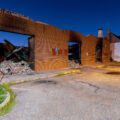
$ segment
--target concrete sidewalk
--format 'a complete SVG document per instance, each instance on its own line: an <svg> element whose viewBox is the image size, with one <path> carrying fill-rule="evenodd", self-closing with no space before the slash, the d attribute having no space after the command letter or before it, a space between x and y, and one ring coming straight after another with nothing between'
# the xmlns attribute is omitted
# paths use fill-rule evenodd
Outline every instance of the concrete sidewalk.
<svg viewBox="0 0 120 120"><path fill-rule="evenodd" d="M21 81L31 80L29 81L34 80L41 79L53 77L62 72L67 72L71 70L72 69L66 68L64 69L50 70L49 71L35 72L25 74L11 75L4 76L3 81L2 79L2 83L17 82L21 82L19 81L23 82Z"/></svg>

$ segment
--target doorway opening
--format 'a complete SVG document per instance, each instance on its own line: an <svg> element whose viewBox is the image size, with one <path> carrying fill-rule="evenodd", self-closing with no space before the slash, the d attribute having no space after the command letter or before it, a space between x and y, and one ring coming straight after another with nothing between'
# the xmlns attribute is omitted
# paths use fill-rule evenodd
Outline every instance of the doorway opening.
<svg viewBox="0 0 120 120"><path fill-rule="evenodd" d="M69 55L68 53L69 57L69 61L71 61L77 64L78 65L82 64L81 63L81 41L80 43L76 42L69 42Z"/></svg>
<svg viewBox="0 0 120 120"><path fill-rule="evenodd" d="M96 62L102 62L102 46L103 48L102 38L100 39L99 37L99 39L96 46Z"/></svg>

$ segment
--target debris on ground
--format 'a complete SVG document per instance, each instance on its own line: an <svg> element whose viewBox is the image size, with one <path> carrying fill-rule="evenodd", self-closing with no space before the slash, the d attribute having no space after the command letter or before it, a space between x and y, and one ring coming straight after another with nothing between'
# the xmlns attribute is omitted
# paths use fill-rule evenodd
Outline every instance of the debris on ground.
<svg viewBox="0 0 120 120"><path fill-rule="evenodd" d="M77 60L69 60L68 67L69 65L69 68L77 69L81 68L81 65L79 61Z"/></svg>
<svg viewBox="0 0 120 120"><path fill-rule="evenodd" d="M16 62L9 60L8 61L4 61L0 63L0 71L1 71L6 75L20 74L28 73L33 72L31 68L30 68L28 63L24 61Z"/></svg>
<svg viewBox="0 0 120 120"><path fill-rule="evenodd" d="M6 75L20 74L32 72L31 67L30 69L28 62L27 64L29 53L28 47L20 46L16 46L11 43L7 40L4 40L4 43L0 43L0 71L4 73Z"/></svg>

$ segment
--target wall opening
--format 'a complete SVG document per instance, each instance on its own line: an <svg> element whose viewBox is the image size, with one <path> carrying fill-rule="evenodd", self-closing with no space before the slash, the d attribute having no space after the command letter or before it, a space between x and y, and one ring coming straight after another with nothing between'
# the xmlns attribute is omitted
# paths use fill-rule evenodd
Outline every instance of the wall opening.
<svg viewBox="0 0 120 120"><path fill-rule="evenodd" d="M102 49L103 47L102 38L99 38L99 39L96 46L96 62L102 62Z"/></svg>
<svg viewBox="0 0 120 120"><path fill-rule="evenodd" d="M81 43L73 42L69 42L69 55L68 53L69 57L69 60L73 60L77 63L81 64Z"/></svg>
<svg viewBox="0 0 120 120"><path fill-rule="evenodd" d="M29 65L30 67L29 61L31 54L29 54L34 52L30 50L31 46L29 42L28 41L30 37L31 39L31 36L27 35L19 34L15 33L7 32L0 31L0 64L2 65L3 62L3 66L6 65L6 70L7 68L8 65L8 71L14 72L12 74L16 73L17 72L24 71L22 72L29 72ZM20 68L22 69L17 68L17 65L18 67L20 63L21 65L21 66L25 66L23 71L22 67ZM20 71L15 71L12 69L17 69ZM5 70L3 71L4 73L5 71ZM0 67L2 68L1 65ZM31 62L33 62L32 60ZM10 65L10 69L9 67ZM13 70L10 70L11 69Z"/></svg>

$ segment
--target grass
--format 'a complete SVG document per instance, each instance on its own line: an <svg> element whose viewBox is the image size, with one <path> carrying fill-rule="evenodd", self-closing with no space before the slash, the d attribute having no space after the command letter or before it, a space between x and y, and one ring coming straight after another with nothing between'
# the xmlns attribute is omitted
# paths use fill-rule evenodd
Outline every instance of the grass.
<svg viewBox="0 0 120 120"><path fill-rule="evenodd" d="M4 103L4 100L7 98L4 96L0 96L0 105L3 101Z"/></svg>
<svg viewBox="0 0 120 120"><path fill-rule="evenodd" d="M0 86L0 95L8 94L7 93L7 92L1 84Z"/></svg>
<svg viewBox="0 0 120 120"><path fill-rule="evenodd" d="M10 100L4 107L0 109L0 116L1 116L11 111L13 106L18 103L15 101L15 95L9 87L9 85L4 83L2 86L6 91L10 93Z"/></svg>
<svg viewBox="0 0 120 120"><path fill-rule="evenodd" d="M28 80L24 80L12 82L6 83L10 86L20 84L33 81L35 79L26 79ZM37 80L36 78L35 80Z"/></svg>
<svg viewBox="0 0 120 120"><path fill-rule="evenodd" d="M0 86L0 103L1 105L2 101L3 103L6 98L6 96L5 96L7 93L6 89L3 88L1 84Z"/></svg>

